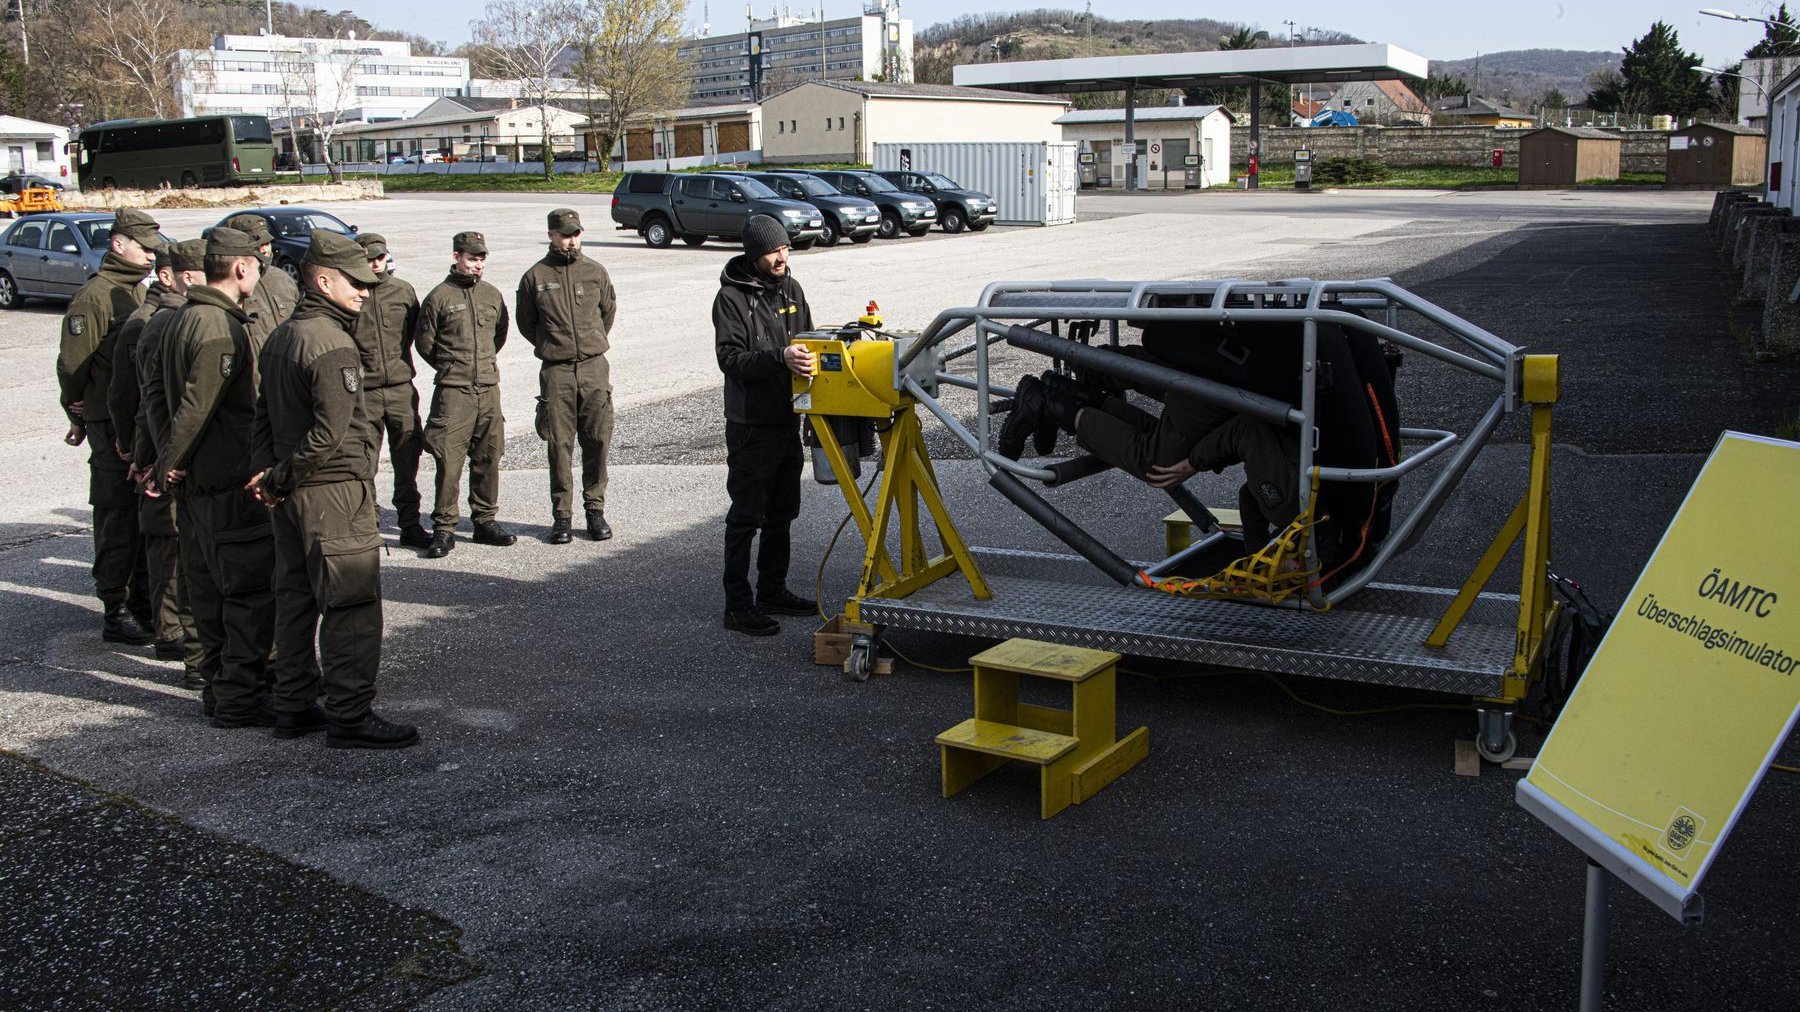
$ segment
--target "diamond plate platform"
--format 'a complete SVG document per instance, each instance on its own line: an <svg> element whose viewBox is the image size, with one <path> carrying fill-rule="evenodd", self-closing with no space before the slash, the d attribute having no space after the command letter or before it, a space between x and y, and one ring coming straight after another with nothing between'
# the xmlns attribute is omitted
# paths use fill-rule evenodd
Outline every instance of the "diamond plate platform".
<svg viewBox="0 0 1800 1012"><path fill-rule="evenodd" d="M975 548L975 557L994 594L990 601L977 601L961 578L952 575L904 599L867 598L861 605L862 620L881 627L993 638L1024 637L1138 655L1229 667L1479 696L1499 695L1514 653L1518 597L1483 592L1444 649L1426 648L1424 641L1454 597L1454 590L1373 583L1337 609L1315 612L1222 601L1178 598L1144 588L1122 587L1107 580L1077 556Z"/></svg>

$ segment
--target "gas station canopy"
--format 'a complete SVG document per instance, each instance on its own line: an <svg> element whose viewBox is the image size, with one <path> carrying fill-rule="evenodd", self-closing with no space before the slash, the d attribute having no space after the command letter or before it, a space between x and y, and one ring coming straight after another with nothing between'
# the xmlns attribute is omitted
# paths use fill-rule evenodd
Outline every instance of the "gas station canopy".
<svg viewBox="0 0 1800 1012"><path fill-rule="evenodd" d="M954 68L955 85L1035 93L1065 93L1119 90L1126 87L1169 88L1267 83L1291 84L1426 78L1428 59L1397 47L1380 43L1336 46L1303 46L959 65Z"/></svg>

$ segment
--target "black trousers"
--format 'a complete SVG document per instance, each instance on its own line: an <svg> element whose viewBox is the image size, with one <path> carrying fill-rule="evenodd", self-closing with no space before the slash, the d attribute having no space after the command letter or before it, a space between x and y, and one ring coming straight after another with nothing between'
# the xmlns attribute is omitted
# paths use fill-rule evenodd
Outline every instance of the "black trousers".
<svg viewBox="0 0 1800 1012"><path fill-rule="evenodd" d="M726 516L724 584L727 611L752 610L756 600L749 577L752 543L757 540L755 594L770 594L784 588L790 560L790 526L799 511L801 477L804 459L797 418L773 426L726 423L728 510Z"/></svg>

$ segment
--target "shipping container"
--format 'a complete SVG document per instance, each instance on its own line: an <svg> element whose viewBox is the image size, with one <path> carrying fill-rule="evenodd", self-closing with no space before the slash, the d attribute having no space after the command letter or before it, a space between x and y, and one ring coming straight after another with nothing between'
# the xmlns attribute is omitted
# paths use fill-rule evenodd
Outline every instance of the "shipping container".
<svg viewBox="0 0 1800 1012"><path fill-rule="evenodd" d="M998 204L997 225L1055 225L1075 222L1075 193L1078 185L1076 144L1063 142L921 142L917 143L876 143L874 165L876 171L927 171L943 173L965 188L990 194Z"/></svg>

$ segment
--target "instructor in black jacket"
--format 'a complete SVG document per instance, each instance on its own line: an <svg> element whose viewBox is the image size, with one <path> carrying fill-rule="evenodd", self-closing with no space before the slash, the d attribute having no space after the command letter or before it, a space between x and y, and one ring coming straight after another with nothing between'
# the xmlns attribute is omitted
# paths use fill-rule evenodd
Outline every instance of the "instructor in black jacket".
<svg viewBox="0 0 1800 1012"><path fill-rule="evenodd" d="M768 614L812 615L817 602L792 593L785 585L790 556L790 524L798 513L803 460L798 417L793 410L790 374L806 376L814 369L813 354L803 346L790 344L790 338L813 327L802 287L788 272L789 240L785 228L772 217L757 214L746 225L743 254L726 263L712 311L717 358L724 377L729 508L726 517L724 576L726 628L761 637L778 633L781 625ZM760 531L755 592L749 580L751 546Z"/></svg>

